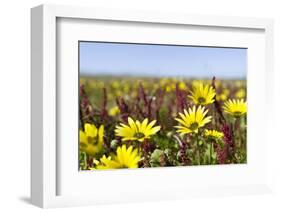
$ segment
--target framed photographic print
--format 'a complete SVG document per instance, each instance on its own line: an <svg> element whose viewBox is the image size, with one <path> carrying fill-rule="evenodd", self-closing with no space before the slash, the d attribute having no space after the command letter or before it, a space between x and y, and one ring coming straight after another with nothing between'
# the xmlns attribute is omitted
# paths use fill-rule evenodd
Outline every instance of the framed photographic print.
<svg viewBox="0 0 281 213"><path fill-rule="evenodd" d="M264 114L266 107L272 107L274 101L271 92L274 88L270 82L273 76L273 24L271 19L264 19L206 16L197 16L182 14L164 14L135 11L104 10L89 8L43 5L32 9L32 120L32 156L31 191L32 203L41 207L69 206L121 202L137 202L147 200L159 200L206 196L261 193L270 192L270 151L275 134L268 124L272 122L273 110Z"/></svg>

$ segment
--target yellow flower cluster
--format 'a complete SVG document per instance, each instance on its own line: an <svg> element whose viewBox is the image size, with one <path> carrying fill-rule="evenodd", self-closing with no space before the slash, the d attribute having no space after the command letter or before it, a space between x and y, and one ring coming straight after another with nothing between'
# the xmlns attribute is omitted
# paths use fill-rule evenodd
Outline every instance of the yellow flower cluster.
<svg viewBox="0 0 281 213"><path fill-rule="evenodd" d="M187 110L184 110L184 113L179 113L179 118L174 119L179 122L180 126L175 126L178 130L176 131L182 135L190 133L198 133L198 129L204 126L212 120L212 116L206 116L209 110L201 106L212 104L215 100L216 93L214 87L207 85L205 85L201 82L197 82L193 84L193 90L189 93L192 93L188 97L192 100L194 104L199 106L196 109L195 105ZM245 114L247 110L246 103L243 99L238 100L229 100L225 102L223 108L226 113L231 115L235 117L240 117ZM219 139L219 138L223 137L223 133L215 130L205 130L205 137L211 137Z"/></svg>
<svg viewBox="0 0 281 213"><path fill-rule="evenodd" d="M126 145L122 145L122 147L118 147L117 150L117 154L113 154L112 156L106 157L104 154L103 156L99 161L97 160L94 161L96 167L92 169L111 169L130 168L138 168L138 163L140 159L140 156L137 149L133 149L132 145L127 148Z"/></svg>
<svg viewBox="0 0 281 213"><path fill-rule="evenodd" d="M104 126L102 125L98 128L93 124L86 123L84 126L84 131L82 130L80 130L80 150L92 156L100 151L102 148L104 140L103 138L104 136Z"/></svg>
<svg viewBox="0 0 281 213"><path fill-rule="evenodd" d="M117 154L110 156L106 157L104 154L100 161L94 160L97 169L103 169L126 168L137 168L140 157L137 149L135 149L131 146L127 149L125 145L117 148ZM93 124L86 123L84 126L84 131L80 130L80 150L86 153L91 156L93 156L97 153L101 151L104 143L103 137L104 135L104 128L102 124L99 129Z"/></svg>

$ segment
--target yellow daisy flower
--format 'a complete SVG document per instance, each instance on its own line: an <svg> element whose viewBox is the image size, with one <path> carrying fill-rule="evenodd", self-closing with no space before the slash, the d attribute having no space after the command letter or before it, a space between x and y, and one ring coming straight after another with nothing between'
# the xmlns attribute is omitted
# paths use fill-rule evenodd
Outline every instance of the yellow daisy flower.
<svg viewBox="0 0 281 213"><path fill-rule="evenodd" d="M119 81L113 81L111 85L114 89L119 89L120 85Z"/></svg>
<svg viewBox="0 0 281 213"><path fill-rule="evenodd" d="M151 135L153 135L157 133L160 129L162 127L158 126L152 127L155 125L156 121L156 120L151 121L153 122L148 123L148 119L147 118L145 119L141 122L137 120L135 121L131 118L129 116L128 121L128 125L122 124L121 122L120 126L116 126L115 132L116 134L116 136L118 136L122 137L122 141L135 140L137 140L141 142L145 139L149 139Z"/></svg>
<svg viewBox="0 0 281 213"><path fill-rule="evenodd" d="M210 130L206 129L204 133L205 136L209 138L216 139L221 139L224 135L223 133L215 130Z"/></svg>
<svg viewBox="0 0 281 213"><path fill-rule="evenodd" d="M221 93L220 94L216 94L216 97L217 101L224 101L228 98L229 94L230 93L228 89L223 89Z"/></svg>
<svg viewBox="0 0 281 213"><path fill-rule="evenodd" d="M184 90L186 89L186 84L184 82L180 82L179 85L179 89Z"/></svg>
<svg viewBox="0 0 281 213"><path fill-rule="evenodd" d="M133 149L133 148L131 145L127 150L126 145L122 145L122 147L118 147L117 150L117 155L113 156L113 160L116 164L118 169L119 168L138 168L138 162L140 161L140 157L138 153L138 149Z"/></svg>
<svg viewBox="0 0 281 213"><path fill-rule="evenodd" d="M240 89L235 93L235 97L237 98L241 98L240 99L245 97L246 96L246 92L245 89L242 88Z"/></svg>
<svg viewBox="0 0 281 213"><path fill-rule="evenodd" d="M206 124L210 122L212 117L210 116L205 117L208 112L204 107L200 106L196 109L196 108L194 105L193 108L189 108L187 112L187 110L184 110L184 113L179 113L180 117L181 118L175 118L175 120L179 122L182 125L178 126L174 126L179 130L176 131L182 135L183 135L194 132L197 133L199 128L203 127Z"/></svg>
<svg viewBox="0 0 281 213"><path fill-rule="evenodd" d="M195 83L197 84L193 84L193 90L191 91L191 95L187 96L196 104L201 105L206 105L210 104L214 102L214 98L216 94L214 89L213 87L208 85L204 85L203 83Z"/></svg>
<svg viewBox="0 0 281 213"><path fill-rule="evenodd" d="M92 156L100 151L102 148L104 141L103 136L104 138L104 127L102 124L99 128L99 129L93 124L86 123L84 126L84 131L80 130L79 134L80 136L80 150Z"/></svg>
<svg viewBox="0 0 281 213"><path fill-rule="evenodd" d="M223 108L225 112L235 117L240 117L246 113L247 111L247 105L244 99L229 99L224 103Z"/></svg>
<svg viewBox="0 0 281 213"><path fill-rule="evenodd" d="M117 163L113 161L111 156L105 157L107 156L103 155L102 158L100 158L99 162L98 160L94 160L94 163L96 166L92 168L89 169L93 170L100 169L100 170L107 169L113 169L117 168L118 164Z"/></svg>
<svg viewBox="0 0 281 213"><path fill-rule="evenodd" d="M199 85L205 83L201 80L193 80L192 83L192 87L195 87Z"/></svg>
<svg viewBox="0 0 281 213"><path fill-rule="evenodd" d="M107 157L104 154L103 156L98 162L97 159L94 163L96 164L96 167L91 169L111 169L130 168L138 168L138 161L139 163L141 157L140 156L137 149L133 149L133 146L130 146L127 150L126 145L122 145L122 147L119 147L118 146L116 155L114 155Z"/></svg>
<svg viewBox="0 0 281 213"><path fill-rule="evenodd" d="M113 106L115 107L110 108L109 113L110 116L115 116L119 114L120 112L120 110L118 106Z"/></svg>

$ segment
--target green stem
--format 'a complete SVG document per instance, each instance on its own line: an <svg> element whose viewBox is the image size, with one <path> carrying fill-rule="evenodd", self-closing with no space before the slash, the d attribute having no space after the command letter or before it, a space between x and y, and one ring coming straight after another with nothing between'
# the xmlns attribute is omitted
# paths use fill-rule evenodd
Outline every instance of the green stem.
<svg viewBox="0 0 281 213"><path fill-rule="evenodd" d="M235 150L237 148L237 144L235 131L236 125L236 117L235 120L231 122L232 128L233 144L234 142L235 148L234 146Z"/></svg>
<svg viewBox="0 0 281 213"><path fill-rule="evenodd" d="M234 131L235 132L236 129L238 134L237 138L235 137L235 140L237 140L236 145L237 143L237 148L240 149L241 147L241 139L240 134L241 136L240 129L240 118L236 118L235 121L235 127ZM234 133L235 135L236 137L236 134Z"/></svg>
<svg viewBox="0 0 281 213"><path fill-rule="evenodd" d="M210 151L209 156L210 154L209 159L210 164L212 164L212 141L210 144Z"/></svg>
<svg viewBox="0 0 281 213"><path fill-rule="evenodd" d="M197 149L197 155L198 165L201 165L200 160L200 151L199 138L197 133L196 135Z"/></svg>

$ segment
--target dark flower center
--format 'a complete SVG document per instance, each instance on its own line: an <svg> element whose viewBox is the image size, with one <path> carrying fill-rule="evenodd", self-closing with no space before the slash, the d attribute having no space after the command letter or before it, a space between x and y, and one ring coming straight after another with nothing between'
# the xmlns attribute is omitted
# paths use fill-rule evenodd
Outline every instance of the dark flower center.
<svg viewBox="0 0 281 213"><path fill-rule="evenodd" d="M234 116L238 116L237 117L241 116L241 112L240 111L237 111L233 112Z"/></svg>
<svg viewBox="0 0 281 213"><path fill-rule="evenodd" d="M87 138L88 140L89 145L90 144L97 145L98 143L97 137L89 137Z"/></svg>
<svg viewBox="0 0 281 213"><path fill-rule="evenodd" d="M189 129L193 131L197 129L199 125L197 124L199 123L195 122L191 124L189 128Z"/></svg>
<svg viewBox="0 0 281 213"><path fill-rule="evenodd" d="M198 100L199 104L202 104L206 102L206 99L203 97L199 97Z"/></svg>
<svg viewBox="0 0 281 213"><path fill-rule="evenodd" d="M83 143L80 143L80 146L82 149L87 147L87 145Z"/></svg>
<svg viewBox="0 0 281 213"><path fill-rule="evenodd" d="M129 167L123 164L118 167L118 168L122 169L129 168Z"/></svg>
<svg viewBox="0 0 281 213"><path fill-rule="evenodd" d="M138 132L134 134L134 138L135 137L139 139L144 137L146 135L142 134L144 133Z"/></svg>

